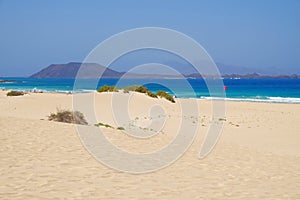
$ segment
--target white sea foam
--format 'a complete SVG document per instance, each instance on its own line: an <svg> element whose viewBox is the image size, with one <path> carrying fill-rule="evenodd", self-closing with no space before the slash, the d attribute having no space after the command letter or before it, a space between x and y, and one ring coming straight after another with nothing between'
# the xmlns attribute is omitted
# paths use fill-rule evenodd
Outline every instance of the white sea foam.
<svg viewBox="0 0 300 200"><path fill-rule="evenodd" d="M235 101L258 102L278 103L300 103L300 98L284 97L276 97L256 98L227 98L209 97L200 97L200 99L217 100Z"/></svg>
<svg viewBox="0 0 300 200"><path fill-rule="evenodd" d="M293 98L285 97L287 98L281 97L270 97L268 98L272 101L278 102L291 103L300 103L300 98Z"/></svg>

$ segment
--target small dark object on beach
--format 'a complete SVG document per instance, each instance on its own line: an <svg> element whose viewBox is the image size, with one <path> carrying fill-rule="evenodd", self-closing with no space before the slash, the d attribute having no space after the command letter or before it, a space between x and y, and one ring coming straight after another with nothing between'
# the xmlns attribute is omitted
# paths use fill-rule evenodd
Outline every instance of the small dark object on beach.
<svg viewBox="0 0 300 200"><path fill-rule="evenodd" d="M16 81L10 80L0 80L0 83L12 83Z"/></svg>
<svg viewBox="0 0 300 200"><path fill-rule="evenodd" d="M25 94L24 92L15 91L11 91L7 93L7 96L21 96Z"/></svg>

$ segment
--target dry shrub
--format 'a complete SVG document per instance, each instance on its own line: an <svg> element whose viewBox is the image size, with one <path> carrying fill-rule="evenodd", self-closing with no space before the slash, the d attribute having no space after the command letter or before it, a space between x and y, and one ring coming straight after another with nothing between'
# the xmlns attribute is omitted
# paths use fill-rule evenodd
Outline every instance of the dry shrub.
<svg viewBox="0 0 300 200"><path fill-rule="evenodd" d="M87 125L88 124L84 117L84 116L81 112L77 111L71 112L73 111L65 110L58 110L57 113L51 113L49 117L48 115L48 120L53 121L68 123L79 124L83 125Z"/></svg>

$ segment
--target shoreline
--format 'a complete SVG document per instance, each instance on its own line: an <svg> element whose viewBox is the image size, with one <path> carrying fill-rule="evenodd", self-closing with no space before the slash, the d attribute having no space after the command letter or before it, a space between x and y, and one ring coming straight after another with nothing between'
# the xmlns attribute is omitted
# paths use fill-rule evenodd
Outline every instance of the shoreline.
<svg viewBox="0 0 300 200"><path fill-rule="evenodd" d="M224 100L226 102L247 102L264 103L268 103L289 104L300 104L300 97L284 97L276 96L261 98L250 98L244 97L246 98L235 97L237 98L231 97L225 97L225 99L217 97L203 97L203 96L199 98L189 97L174 97L177 99L194 99L202 101L220 100ZM6 91L4 92L14 91L18 91L28 93L34 93L34 94L38 93L59 94L65 94L69 95L76 94L84 94L97 92L97 90L86 90L78 92L74 92L73 90L65 90L53 91L37 89L10 89L6 89L0 88L0 91Z"/></svg>

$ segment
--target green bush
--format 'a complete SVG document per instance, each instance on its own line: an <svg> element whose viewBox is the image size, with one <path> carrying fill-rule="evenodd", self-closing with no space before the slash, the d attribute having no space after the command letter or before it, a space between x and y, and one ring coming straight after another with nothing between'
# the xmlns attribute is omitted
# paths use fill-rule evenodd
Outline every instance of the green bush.
<svg viewBox="0 0 300 200"><path fill-rule="evenodd" d="M129 86L124 88L124 92L127 93L130 91L135 91L141 86L135 85L131 86Z"/></svg>
<svg viewBox="0 0 300 200"><path fill-rule="evenodd" d="M71 112L73 111L63 110L58 110L56 114L55 113L51 113L49 117L48 115L48 120L53 121L68 123L72 123L77 124L86 125L88 124L84 117L84 116L81 112L77 111Z"/></svg>
<svg viewBox="0 0 300 200"><path fill-rule="evenodd" d="M143 86L139 86L135 91L141 93L147 93L148 89L147 88Z"/></svg>
<svg viewBox="0 0 300 200"><path fill-rule="evenodd" d="M125 130L125 128L123 127L117 127L117 130Z"/></svg>
<svg viewBox="0 0 300 200"><path fill-rule="evenodd" d="M118 88L114 86L110 86L104 85L97 90L97 91L101 93L102 92L118 92Z"/></svg>
<svg viewBox="0 0 300 200"><path fill-rule="evenodd" d="M156 94L152 93L151 91L147 91L147 95L153 98L158 98Z"/></svg>
<svg viewBox="0 0 300 200"><path fill-rule="evenodd" d="M160 90L155 94L148 90L147 87L138 85L132 85L134 86L130 86L123 88L123 89L124 93L129 93L129 91L133 91L141 93L144 93L150 97L155 98L159 97L158 96L166 99L174 103L175 103L175 101L173 97L169 94L168 93L161 90ZM122 89L122 88L118 88L115 86L110 86L104 85L97 90L99 92L116 92L120 89Z"/></svg>
<svg viewBox="0 0 300 200"><path fill-rule="evenodd" d="M130 91L133 91L141 93L145 93L149 96L153 98L157 98L157 95L148 90L147 87L143 86L135 85L131 86L129 86L124 88L124 92L127 93Z"/></svg>
<svg viewBox="0 0 300 200"><path fill-rule="evenodd" d="M24 92L15 91L11 91L7 93L7 96L21 96L25 94Z"/></svg>
<svg viewBox="0 0 300 200"><path fill-rule="evenodd" d="M164 98L172 102L173 103L175 103L175 101L173 97L171 95L164 91L160 90L158 91L157 91L156 95L160 97Z"/></svg>
<svg viewBox="0 0 300 200"><path fill-rule="evenodd" d="M107 128L113 128L111 125L107 124L105 124L100 122L97 124L94 125L96 126L100 127L98 126L103 126Z"/></svg>

